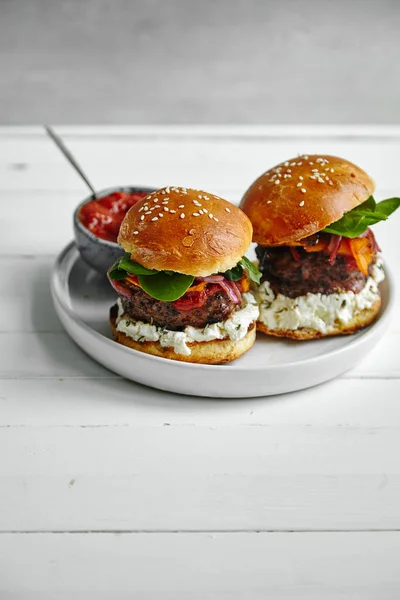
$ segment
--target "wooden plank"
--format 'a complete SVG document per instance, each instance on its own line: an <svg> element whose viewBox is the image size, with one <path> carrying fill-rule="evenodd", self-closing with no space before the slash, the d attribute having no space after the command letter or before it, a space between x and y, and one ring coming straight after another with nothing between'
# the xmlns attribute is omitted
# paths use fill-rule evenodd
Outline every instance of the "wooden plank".
<svg viewBox="0 0 400 600"><path fill-rule="evenodd" d="M15 427L54 427L175 426L208 426L212 427L249 425L256 426L302 425L311 427L330 426L362 428L384 427L400 427L400 409L398 380L379 380L337 379L325 384L295 393L265 398L237 399L217 399L184 396L163 392L121 379L54 379L2 380L0 399L0 428Z"/></svg>
<svg viewBox="0 0 400 600"><path fill-rule="evenodd" d="M3 600L109 600L204 600L263 600L270 597L279 600L299 599L332 600L337 598L394 600L400 593L400 580L397 560L400 550L400 533L257 534L200 534L116 535L104 534L88 535L48 534L26 535L1 535L0 593Z"/></svg>
<svg viewBox="0 0 400 600"><path fill-rule="evenodd" d="M398 558L400 550L400 533L377 533L207 534L156 534L152 535L126 534L120 535L104 534L88 535L50 534L0 535L0 595L3 600L120 600L263 600L268 597L278 600L300 599L329 600L340 598L356 600L375 598L382 600L393 600L400 595L400 577L398 567Z"/></svg>
<svg viewBox="0 0 400 600"><path fill-rule="evenodd" d="M399 427L351 427L273 425L269 426L175 427L119 426L113 427L16 427L0 429L0 455L8 458L0 462L0 531L135 531L326 530L383 530L400 529L400 466L398 458Z"/></svg>
<svg viewBox="0 0 400 600"><path fill-rule="evenodd" d="M372 138L384 138L388 141L400 137L400 126L396 124L386 125L382 124L328 125L323 124L315 125L305 125L291 124L287 125L251 124L228 125L224 124L209 125L205 124L173 125L77 125L56 125L52 125L60 135L68 137L88 137L99 138L143 136L154 137L229 137L227 136L242 137L268 138L275 137L322 137L345 138L349 137ZM5 138L16 137L23 137L34 138L46 136L42 126L15 125L11 126L1 125L0 130L0 136Z"/></svg>
<svg viewBox="0 0 400 600"><path fill-rule="evenodd" d="M398 139L387 140L354 138L349 139L333 138L244 138L194 138L148 137L138 137L93 139L75 137L68 141L68 145L97 187L101 188L115 185L136 184L160 186L170 184L206 189L211 192L221 188L234 188L243 193L254 179L264 171L280 161L303 152L333 154L346 157L370 172L378 184L378 197L381 189L398 188L397 173L397 157L400 150L400 143ZM82 193L85 189L78 177L51 141L45 138L34 139L13 137L9 139L0 138L0 191L19 190L68 190Z"/></svg>

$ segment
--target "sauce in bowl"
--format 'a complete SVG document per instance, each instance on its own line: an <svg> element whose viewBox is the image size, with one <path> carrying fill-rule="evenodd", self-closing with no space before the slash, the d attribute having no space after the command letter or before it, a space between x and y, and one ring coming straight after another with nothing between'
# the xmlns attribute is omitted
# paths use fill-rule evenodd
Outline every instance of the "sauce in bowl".
<svg viewBox="0 0 400 600"><path fill-rule="evenodd" d="M123 219L130 208L143 198L147 196L149 192L133 192L116 191L106 196L96 199L90 200L79 209L78 216L79 221L94 235L99 238L112 242L117 243L118 232Z"/></svg>

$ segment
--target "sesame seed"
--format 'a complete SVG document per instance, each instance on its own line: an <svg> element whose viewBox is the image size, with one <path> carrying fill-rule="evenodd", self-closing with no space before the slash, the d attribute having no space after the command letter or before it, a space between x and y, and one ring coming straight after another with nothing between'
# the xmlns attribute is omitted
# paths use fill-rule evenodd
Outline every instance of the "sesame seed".
<svg viewBox="0 0 400 600"><path fill-rule="evenodd" d="M148 211L144 214L148 215L151 214L151 211Z"/></svg>
<svg viewBox="0 0 400 600"><path fill-rule="evenodd" d="M329 181L329 177L327 176L325 176L325 180L328 181Z"/></svg>
<svg viewBox="0 0 400 600"><path fill-rule="evenodd" d="M274 180L277 176L276 172L273 176L272 174L271 180Z"/></svg>
<svg viewBox="0 0 400 600"><path fill-rule="evenodd" d="M318 173L318 169L312 169L312 172Z"/></svg>
<svg viewBox="0 0 400 600"><path fill-rule="evenodd" d="M154 209L160 208L160 205L157 205L152 208Z"/></svg>
<svg viewBox="0 0 400 600"><path fill-rule="evenodd" d="M182 204L177 207L181 209L182 208L184 208L184 204L183 206Z"/></svg>
<svg viewBox="0 0 400 600"><path fill-rule="evenodd" d="M309 156L307 155L303 155L303 158L307 160L308 160Z"/></svg>
<svg viewBox="0 0 400 600"><path fill-rule="evenodd" d="M200 216L201 215L205 213L204 212L201 208L199 211Z"/></svg>
<svg viewBox="0 0 400 600"><path fill-rule="evenodd" d="M303 180L303 176L302 177L301 175L297 177L301 180Z"/></svg>
<svg viewBox="0 0 400 600"><path fill-rule="evenodd" d="M324 183L324 180L320 177L318 177L318 182L320 183Z"/></svg>
<svg viewBox="0 0 400 600"><path fill-rule="evenodd" d="M165 187L165 191L169 194L170 192L170 188L169 185L166 189Z"/></svg>
<svg viewBox="0 0 400 600"><path fill-rule="evenodd" d="M203 212L207 214L208 212L209 211L205 208L201 209L203 210Z"/></svg>
<svg viewBox="0 0 400 600"><path fill-rule="evenodd" d="M138 231L134 231L133 233L134 235L138 235L139 232Z"/></svg>
<svg viewBox="0 0 400 600"><path fill-rule="evenodd" d="M300 166L304 163L301 162L298 162L297 165Z"/></svg>
<svg viewBox="0 0 400 600"><path fill-rule="evenodd" d="M185 216L185 214L183 213L182 214L181 212L180 217L182 220Z"/></svg>
<svg viewBox="0 0 400 600"><path fill-rule="evenodd" d="M291 169L287 169L287 173L291 173ZM293 165L295 163L292 163L292 167Z"/></svg>
<svg viewBox="0 0 400 600"><path fill-rule="evenodd" d="M198 195L198 198L201 199L202 199L202 195Z"/></svg>
<svg viewBox="0 0 400 600"><path fill-rule="evenodd" d="M153 221L157 221L158 219L158 217L154 217L150 220Z"/></svg>
<svg viewBox="0 0 400 600"><path fill-rule="evenodd" d="M197 200L193 200L193 202L196 206L200 207L202 206L201 203L200 204Z"/></svg>
<svg viewBox="0 0 400 600"><path fill-rule="evenodd" d="M164 208L165 213L166 212L170 211L169 210L169 209L166 205Z"/></svg>
<svg viewBox="0 0 400 600"><path fill-rule="evenodd" d="M311 160L311 162L309 162L309 165L313 165L314 164Z"/></svg>
<svg viewBox="0 0 400 600"><path fill-rule="evenodd" d="M329 185L333 185L333 182L331 181L329 181Z"/></svg>
<svg viewBox="0 0 400 600"><path fill-rule="evenodd" d="M303 185L300 181L298 184L297 182L297 187L301 187Z"/></svg>
<svg viewBox="0 0 400 600"><path fill-rule="evenodd" d="M305 202L303 201L302 200L299 204L299 206L304 206Z"/></svg>
<svg viewBox="0 0 400 600"><path fill-rule="evenodd" d="M163 217L165 215L163 213L159 213L159 217Z"/></svg>
<svg viewBox="0 0 400 600"><path fill-rule="evenodd" d="M229 208L227 207L225 207L226 212L230 213L231 212Z"/></svg>
<svg viewBox="0 0 400 600"><path fill-rule="evenodd" d="M267 204L271 204L272 202L273 201L269 200L268 199Z"/></svg>
<svg viewBox="0 0 400 600"><path fill-rule="evenodd" d="M142 212L144 210L144 206L140 208L138 212Z"/></svg>
<svg viewBox="0 0 400 600"><path fill-rule="evenodd" d="M191 214L196 217L200 216L200 214L196 212Z"/></svg>
<svg viewBox="0 0 400 600"><path fill-rule="evenodd" d="M166 200L162 202L162 205L167 205L168 204L168 200Z"/></svg>
<svg viewBox="0 0 400 600"><path fill-rule="evenodd" d="M165 193L166 193L164 189L163 191L162 189L161 194L165 195Z"/></svg>
<svg viewBox="0 0 400 600"><path fill-rule="evenodd" d="M292 166L296 166L296 162L293 162L289 165Z"/></svg>
<svg viewBox="0 0 400 600"><path fill-rule="evenodd" d="M214 220L217 222L219 222L219 219L215 217L214 216Z"/></svg>
<svg viewBox="0 0 400 600"><path fill-rule="evenodd" d="M305 188L301 188L301 192L304 193L306 193L306 189Z"/></svg>
<svg viewBox="0 0 400 600"><path fill-rule="evenodd" d="M169 211L171 214L175 214L176 212L176 211L172 209Z"/></svg>
<svg viewBox="0 0 400 600"><path fill-rule="evenodd" d="M154 198L154 203L158 202L158 198Z"/></svg>
<svg viewBox="0 0 400 600"><path fill-rule="evenodd" d="M141 219L142 222L145 218L145 217L143 214L140 219Z"/></svg>
<svg viewBox="0 0 400 600"><path fill-rule="evenodd" d="M331 173L334 173L334 169L332 167L330 170Z"/></svg>
<svg viewBox="0 0 400 600"><path fill-rule="evenodd" d="M287 166L285 167L289 166L289 162L288 161L284 163L284 166Z"/></svg>
<svg viewBox="0 0 400 600"><path fill-rule="evenodd" d="M208 214L208 215L211 220L213 218L213 214L211 213Z"/></svg>
<svg viewBox="0 0 400 600"><path fill-rule="evenodd" d="M206 200L209 200L209 197L207 196L202 197Z"/></svg>
<svg viewBox="0 0 400 600"><path fill-rule="evenodd" d="M280 180L278 178L276 181L275 179L275 184L278 185L280 184Z"/></svg>
<svg viewBox="0 0 400 600"><path fill-rule="evenodd" d="M314 180L317 178L313 175L312 174L309 178Z"/></svg>

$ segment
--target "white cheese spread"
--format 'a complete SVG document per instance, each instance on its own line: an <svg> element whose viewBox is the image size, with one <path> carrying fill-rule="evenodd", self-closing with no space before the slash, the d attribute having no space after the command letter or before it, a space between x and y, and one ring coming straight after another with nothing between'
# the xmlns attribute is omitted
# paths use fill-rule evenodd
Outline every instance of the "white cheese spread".
<svg viewBox="0 0 400 600"><path fill-rule="evenodd" d="M188 344L195 342L205 342L229 338L233 341L239 341L245 337L252 322L257 320L259 313L257 302L251 292L242 294L243 308L233 313L231 317L225 321L208 325L202 329L188 326L182 331L173 331L144 322L131 319L125 315L120 298L118 302L117 330L136 341L141 342L149 341L158 342L164 347L172 347L177 354L190 355L191 350Z"/></svg>
<svg viewBox="0 0 400 600"><path fill-rule="evenodd" d="M372 307L379 297L378 285L385 277L382 262L378 260L373 267L371 274L368 278L364 287L358 294L351 291L326 295L309 293L295 298L290 298L281 294L275 295L267 281L262 283L256 291L256 296L259 303L260 313L259 320L272 330L295 330L301 328L309 328L322 333L328 333L338 324L346 324L361 311Z"/></svg>

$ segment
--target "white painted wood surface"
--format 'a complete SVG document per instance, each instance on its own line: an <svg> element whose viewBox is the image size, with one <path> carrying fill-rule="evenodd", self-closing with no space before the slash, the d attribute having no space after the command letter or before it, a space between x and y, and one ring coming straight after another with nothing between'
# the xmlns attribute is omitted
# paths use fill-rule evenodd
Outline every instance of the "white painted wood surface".
<svg viewBox="0 0 400 600"><path fill-rule="evenodd" d="M123 380L88 358L64 333L51 304L48 279L55 256L72 237L71 214L86 190L39 128L0 128L0 271L0 600L209 598L399 598L400 592L399 558L400 554L400 317L396 315L385 338L358 367L341 378L318 387L276 398L214 400L163 393ZM254 128L156 128L62 128L61 132L98 187L120 184L160 185L170 183L206 188L237 202L252 179L280 159L305 151L338 154L358 162L376 178L378 199L399 194L398 157L400 153L400 128ZM398 239L400 215L376 227L377 235L397 282L400 278Z"/></svg>

